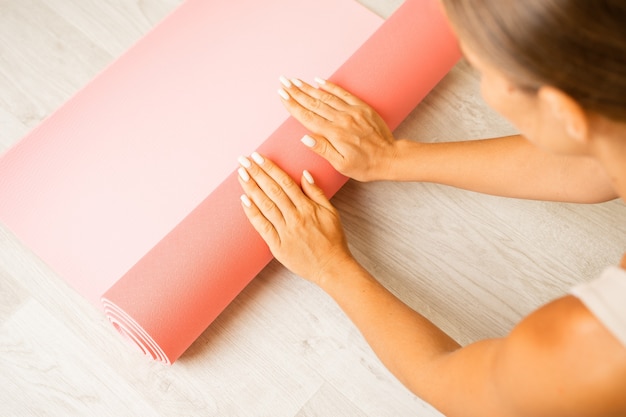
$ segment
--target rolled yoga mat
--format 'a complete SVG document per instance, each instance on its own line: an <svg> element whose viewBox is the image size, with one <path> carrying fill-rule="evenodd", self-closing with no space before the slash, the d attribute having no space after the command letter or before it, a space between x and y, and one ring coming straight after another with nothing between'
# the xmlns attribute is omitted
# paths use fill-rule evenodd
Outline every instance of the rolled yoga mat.
<svg viewBox="0 0 626 417"><path fill-rule="evenodd" d="M460 53L436 0L408 0L384 23L350 0L292 0L217 2L189 0L41 125L0 159L0 219L26 244L86 298L103 304L105 313L118 330L151 358L172 364L271 259L269 249L247 221L240 205L241 190L236 178L236 156L257 150L275 161L296 179L307 168L329 197L347 180L298 141L307 132L298 122L271 106L280 104L275 92L278 73L310 79L340 68L328 79L346 88L373 106L393 130L458 60ZM370 33L375 33L350 56Z"/></svg>

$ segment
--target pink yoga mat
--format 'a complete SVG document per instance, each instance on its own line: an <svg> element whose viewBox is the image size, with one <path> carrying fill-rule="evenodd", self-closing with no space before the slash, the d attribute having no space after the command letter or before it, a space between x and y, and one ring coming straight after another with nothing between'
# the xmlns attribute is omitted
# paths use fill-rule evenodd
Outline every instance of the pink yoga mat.
<svg viewBox="0 0 626 417"><path fill-rule="evenodd" d="M334 73L329 79L347 88L374 106L393 129L460 58L456 43L435 0L409 0L381 26L379 19L351 0L327 0L217 1L189 0L0 159L0 220L77 290L94 303L103 303L105 312L116 328L150 357L169 363L175 361L248 283L271 259L270 252L243 215L235 173L237 156L258 149L298 179L303 168L309 169L330 196L347 180L298 141L307 132L284 112L276 95L278 74L308 78Z"/></svg>

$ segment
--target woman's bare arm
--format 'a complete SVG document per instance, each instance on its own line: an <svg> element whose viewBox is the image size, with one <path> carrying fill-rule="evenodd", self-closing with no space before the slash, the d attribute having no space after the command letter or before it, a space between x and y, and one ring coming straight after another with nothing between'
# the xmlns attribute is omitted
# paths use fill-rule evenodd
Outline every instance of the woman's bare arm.
<svg viewBox="0 0 626 417"><path fill-rule="evenodd" d="M404 140L396 141L397 151L393 166L386 178L391 180L432 182L492 195L539 200L584 203L593 203L602 202L617 198L617 194L610 184L608 176L598 164L590 158L552 155L541 150L519 135L491 139L457 142L435 143L421 143Z"/></svg>
<svg viewBox="0 0 626 417"><path fill-rule="evenodd" d="M244 209L252 224L268 244L277 259L295 273L317 284L331 296L356 325L383 363L412 391L449 416L509 416L616 416L626 414L626 350L577 299L571 296L565 297L538 310L525 319L507 337L482 341L462 347L423 316L408 307L376 281L350 254L337 212L307 173L302 176L302 188L270 161L255 154L255 162L245 159L240 176L240 182L245 192L242 198Z"/></svg>
<svg viewBox="0 0 626 417"><path fill-rule="evenodd" d="M567 157L551 155L532 145L519 135L486 140L438 143L434 144L395 139L383 120L370 106L338 86L329 82L322 84L319 89L300 81L286 88L289 98L281 100L289 112L312 132L305 144L326 159L343 174L361 181L384 180L415 181L439 183L478 192L501 196L541 200L587 203L601 202L616 198L617 194L612 188L608 177L598 164L590 159L581 157Z"/></svg>
<svg viewBox="0 0 626 417"><path fill-rule="evenodd" d="M484 340L462 347L428 320L401 302L356 263L351 266L342 265L320 285L334 299L360 330L378 357L405 386L448 416L514 417L519 416L617 416L626 414L626 350L577 299L569 295L544 306L527 317L506 337Z"/></svg>

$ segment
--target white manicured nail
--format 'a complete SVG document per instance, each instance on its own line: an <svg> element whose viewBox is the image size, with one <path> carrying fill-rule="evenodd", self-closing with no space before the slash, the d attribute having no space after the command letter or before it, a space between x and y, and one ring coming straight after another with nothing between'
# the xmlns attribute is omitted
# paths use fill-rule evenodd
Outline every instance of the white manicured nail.
<svg viewBox="0 0 626 417"><path fill-rule="evenodd" d="M238 162L244 167L246 168L250 168L251 167L251 163L247 158L243 156L239 156L238 158Z"/></svg>
<svg viewBox="0 0 626 417"><path fill-rule="evenodd" d="M319 77L315 77L314 79L315 81L318 85L322 85L326 84L326 80L323 79Z"/></svg>
<svg viewBox="0 0 626 417"><path fill-rule="evenodd" d="M262 156L256 152L253 152L251 155L252 159L258 164L260 165L264 163L264 160Z"/></svg>
<svg viewBox="0 0 626 417"><path fill-rule="evenodd" d="M278 94L285 100L289 100L289 95L284 89L280 88L279 90L278 88Z"/></svg>
<svg viewBox="0 0 626 417"><path fill-rule="evenodd" d="M303 85L302 81L296 78L292 78L291 81L296 87L301 88Z"/></svg>
<svg viewBox="0 0 626 417"><path fill-rule="evenodd" d="M250 200L247 195L244 194L243 196L242 194L240 198L242 202L246 207L250 208L252 204Z"/></svg>
<svg viewBox="0 0 626 417"><path fill-rule="evenodd" d="M279 78L279 80L286 88L290 88L292 84L291 83L286 77L281 75Z"/></svg>
<svg viewBox="0 0 626 417"><path fill-rule="evenodd" d="M316 141L311 137L308 135L306 135L302 137L301 141L304 145L308 147L312 147L316 145Z"/></svg>
<svg viewBox="0 0 626 417"><path fill-rule="evenodd" d="M314 184L314 180L311 174L306 170L304 170L303 173L303 175L306 180L309 184Z"/></svg>
<svg viewBox="0 0 626 417"><path fill-rule="evenodd" d="M244 182L248 182L250 179L250 177L246 170L243 168L239 168L238 171L238 173L241 178Z"/></svg>

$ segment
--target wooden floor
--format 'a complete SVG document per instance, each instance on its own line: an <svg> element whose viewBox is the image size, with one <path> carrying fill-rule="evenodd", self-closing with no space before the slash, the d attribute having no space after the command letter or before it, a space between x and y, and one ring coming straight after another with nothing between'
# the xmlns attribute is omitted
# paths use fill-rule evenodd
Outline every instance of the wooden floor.
<svg viewBox="0 0 626 417"><path fill-rule="evenodd" d="M177 363L170 367L151 362L127 346L100 312L66 285L6 229L0 226L0 416L354 416L438 416L437 412L403 388L379 362L355 328L323 292L286 271L281 265L272 262L206 331ZM332 201L340 208L354 253L379 280L415 309L426 315L462 343L505 334L520 318L543 303L566 292L572 284L595 277L605 265L617 263L626 245L626 211L620 202L586 206L502 199L430 184L381 182L366 184L350 181ZM0 151L21 138L180 3L176 0L0 0ZM485 106L480 97L477 76L461 62L396 131L396 135L422 141L445 141L498 136L515 131ZM362 0L384 17L398 6L402 0Z"/></svg>

